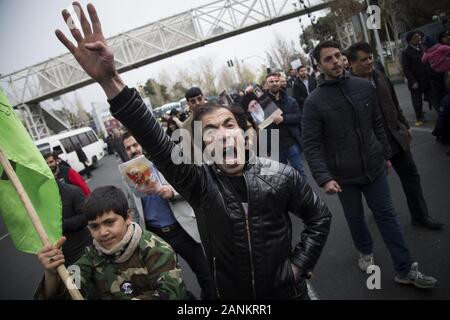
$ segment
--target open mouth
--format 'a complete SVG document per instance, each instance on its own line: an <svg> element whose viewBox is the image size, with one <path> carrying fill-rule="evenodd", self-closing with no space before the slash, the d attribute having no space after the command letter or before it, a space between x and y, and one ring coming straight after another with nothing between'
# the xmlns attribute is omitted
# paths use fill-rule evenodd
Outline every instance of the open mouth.
<svg viewBox="0 0 450 320"><path fill-rule="evenodd" d="M228 145L230 146L225 146L223 149L223 163L229 165L237 165L238 163L237 148L233 145Z"/></svg>

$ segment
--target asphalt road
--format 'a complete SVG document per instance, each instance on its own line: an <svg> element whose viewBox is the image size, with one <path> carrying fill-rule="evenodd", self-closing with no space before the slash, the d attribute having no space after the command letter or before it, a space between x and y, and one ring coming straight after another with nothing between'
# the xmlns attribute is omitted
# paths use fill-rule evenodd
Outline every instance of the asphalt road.
<svg viewBox="0 0 450 320"><path fill-rule="evenodd" d="M405 198L398 178L394 172L389 176L389 180L395 208L400 218L406 240L414 258L419 262L420 270L438 278L438 286L432 290L420 290L412 287L399 285L393 282L394 271L390 257L377 229L374 218L366 207L366 216L375 244L374 252L376 261L381 270L381 289L369 290L366 285L366 281L369 276L357 268L357 253L354 247L337 196L326 196L313 181L308 170L308 177L312 186L325 201L333 215L333 221L330 234L322 255L316 267L311 284L320 299L450 299L450 218L450 195L449 191L450 177L450 158L444 155L449 148L437 143L430 133L436 116L434 111L429 111L426 105L428 123L423 127L413 129L412 152L421 175L423 187L431 215L445 223L446 227L440 231L432 231L412 226ZM42 274L42 269L35 256L19 252L13 247L4 225L0 218L0 299L31 299ZM119 161L113 156L108 156L101 161L99 168L93 171L93 177L88 183L91 188L111 184L122 187L117 168ZM397 85L396 90L407 119L413 124L414 116L408 91L405 85ZM194 275L184 261L180 260L184 279L189 290L199 297L199 288ZM300 220L293 216L294 244L297 240L303 227Z"/></svg>

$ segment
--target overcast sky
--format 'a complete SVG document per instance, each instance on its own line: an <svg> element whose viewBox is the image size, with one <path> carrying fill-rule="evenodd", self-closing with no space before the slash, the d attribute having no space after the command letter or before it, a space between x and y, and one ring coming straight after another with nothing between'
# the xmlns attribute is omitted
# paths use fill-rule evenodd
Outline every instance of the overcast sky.
<svg viewBox="0 0 450 320"><path fill-rule="evenodd" d="M0 74L4 75L41 62L67 52L66 48L58 41L54 34L54 30L58 28L70 35L60 13L64 8L68 8L72 1L41 0L37 1L19 0L0 0L0 35L1 43ZM293 40L299 50L298 38L300 29L298 18L286 21L246 33L165 59L126 73L122 74L126 83L131 86L135 86L138 82L143 83L150 77L157 78L159 73L164 70L170 72L186 66L191 66L199 57L213 57L218 69L230 59L236 57L240 59L254 55L264 56L264 51L268 49L276 32L289 40ZM212 0L127 0L97 0L87 1L81 0L84 9L88 1L95 5L101 21L104 34L106 38L172 15L212 2ZM105 102L105 96L98 85L91 85L76 91L87 109L91 109L91 102ZM262 62L256 58L249 58L244 62L257 68ZM302 19L307 26L308 19L305 15ZM291 0L291 5L297 0Z"/></svg>

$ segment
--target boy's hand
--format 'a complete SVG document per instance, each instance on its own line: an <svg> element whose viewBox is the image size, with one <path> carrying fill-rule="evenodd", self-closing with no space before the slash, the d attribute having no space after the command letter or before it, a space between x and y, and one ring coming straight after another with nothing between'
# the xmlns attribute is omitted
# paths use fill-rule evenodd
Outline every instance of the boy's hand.
<svg viewBox="0 0 450 320"><path fill-rule="evenodd" d="M38 258L45 269L47 273L53 274L57 274L56 268L61 265L65 262L64 256L60 248L61 248L64 243L67 239L65 237L61 237L55 245L45 246L38 252Z"/></svg>
<svg viewBox="0 0 450 320"><path fill-rule="evenodd" d="M73 37L77 42L77 47L59 30L54 31L57 37L73 55L80 65L86 72L90 76L100 84L110 100L119 93L125 86L120 78L115 67L113 54L111 50L108 46L102 32L101 24L97 15L95 8L91 3L87 7L92 25L89 23L81 6L78 2L73 2L74 9L79 14L79 18L83 33L77 29L73 22L73 19L67 10L62 10L62 15L66 23L69 27Z"/></svg>

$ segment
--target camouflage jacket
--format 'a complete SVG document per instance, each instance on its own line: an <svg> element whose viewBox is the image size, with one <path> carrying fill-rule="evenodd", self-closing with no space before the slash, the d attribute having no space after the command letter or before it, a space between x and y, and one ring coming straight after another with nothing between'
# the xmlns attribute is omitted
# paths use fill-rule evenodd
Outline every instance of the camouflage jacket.
<svg viewBox="0 0 450 320"><path fill-rule="evenodd" d="M163 299L185 299L185 287L181 277L181 272L177 262L175 253L168 243L150 232L144 230L138 247L128 261L121 263L116 263L103 256L99 256L96 250L92 245L86 248L82 257L69 270L79 270L81 288L81 292L85 299L92 300L107 300L116 299L121 300L142 299L158 300ZM59 287L49 299L70 299L70 295L63 285L61 280ZM35 299L44 299L44 281L41 281L35 295Z"/></svg>

